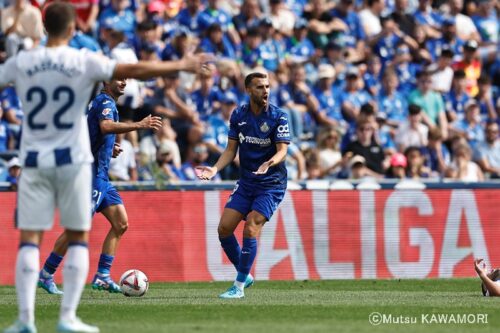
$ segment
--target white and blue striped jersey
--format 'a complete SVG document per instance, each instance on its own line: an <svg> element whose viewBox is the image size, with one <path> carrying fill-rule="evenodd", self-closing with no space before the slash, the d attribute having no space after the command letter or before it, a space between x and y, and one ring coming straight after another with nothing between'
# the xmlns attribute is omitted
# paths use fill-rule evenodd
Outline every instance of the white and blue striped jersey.
<svg viewBox="0 0 500 333"><path fill-rule="evenodd" d="M0 87L13 82L24 109L20 155L21 164L25 167L47 168L69 164L89 163L93 161L90 145L88 128L85 112L95 83L101 81L109 81L113 74L116 62L105 57L85 49L79 50L64 46L58 47L40 47L27 51L23 51L8 59L0 68Z"/></svg>

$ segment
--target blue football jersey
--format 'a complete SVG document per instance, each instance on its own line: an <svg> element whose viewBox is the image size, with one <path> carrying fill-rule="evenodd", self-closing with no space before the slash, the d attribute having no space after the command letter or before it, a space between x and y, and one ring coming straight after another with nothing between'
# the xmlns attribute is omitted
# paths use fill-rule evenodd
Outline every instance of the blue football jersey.
<svg viewBox="0 0 500 333"><path fill-rule="evenodd" d="M112 155L116 134L102 134L100 127L100 121L106 119L118 122L119 118L115 100L110 96L104 93L101 93L90 103L87 118L92 153L94 157L93 169L94 177L97 177L108 180L108 174L109 166Z"/></svg>
<svg viewBox="0 0 500 333"><path fill-rule="evenodd" d="M253 172L257 171L261 164L269 160L276 152L276 143L280 142L289 143L290 139L289 125L286 113L273 104L269 104L267 110L262 112L257 116L252 113L248 104L243 104L234 110L230 119L230 127L228 137L239 142L240 176L240 181L266 188L286 188L287 180L287 170L284 162L270 168L266 174L262 175L255 175Z"/></svg>

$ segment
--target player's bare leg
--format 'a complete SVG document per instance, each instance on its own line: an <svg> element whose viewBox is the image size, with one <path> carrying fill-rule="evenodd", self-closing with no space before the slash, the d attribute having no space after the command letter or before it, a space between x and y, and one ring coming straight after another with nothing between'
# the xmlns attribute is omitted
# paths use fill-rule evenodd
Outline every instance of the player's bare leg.
<svg viewBox="0 0 500 333"><path fill-rule="evenodd" d="M243 233L243 246L240 253L237 269L238 274L235 283L227 291L219 296L222 298L244 298L244 289L252 285L253 283L253 278L250 273L251 268L255 259L257 250L257 242L256 238L260 235L261 230L267 219L261 214L255 211L251 211L247 216Z"/></svg>
<svg viewBox="0 0 500 333"><path fill-rule="evenodd" d="M111 227L104 241L101 254L97 273L94 277L92 284L92 289L105 290L113 293L116 292L121 292L120 287L110 278L110 269L121 238L128 228L128 217L124 205L120 204L107 207L100 212L110 221Z"/></svg>

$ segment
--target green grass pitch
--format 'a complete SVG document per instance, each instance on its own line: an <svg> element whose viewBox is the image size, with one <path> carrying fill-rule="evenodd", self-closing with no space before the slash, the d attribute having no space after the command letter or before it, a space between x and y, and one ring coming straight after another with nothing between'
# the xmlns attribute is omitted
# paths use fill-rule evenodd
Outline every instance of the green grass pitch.
<svg viewBox="0 0 500 333"><path fill-rule="evenodd" d="M450 280L363 280L268 282L257 281L255 286L247 290L245 300L220 300L216 296L228 287L231 283L151 283L149 292L143 298L128 298L118 294L110 294L86 289L83 295L78 314L85 322L98 325L102 332L118 333L135 332L207 332L228 333L251 332L261 333L320 332L426 332L497 332L500 325L500 299L481 297L478 279L454 279ZM37 290L36 324L40 333L53 332L55 328L60 298ZM487 323L455 323L442 324L421 322L421 316L427 314L488 314ZM13 287L0 287L0 324L2 328L10 324L16 317L16 295ZM418 324L401 324L389 323L372 326L367 318L374 311L395 317L401 316L418 318Z"/></svg>

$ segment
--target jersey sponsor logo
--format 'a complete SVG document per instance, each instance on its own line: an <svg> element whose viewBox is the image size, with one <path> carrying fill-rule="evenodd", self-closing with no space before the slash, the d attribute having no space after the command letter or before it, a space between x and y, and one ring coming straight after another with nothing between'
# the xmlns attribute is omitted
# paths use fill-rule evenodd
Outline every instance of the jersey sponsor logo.
<svg viewBox="0 0 500 333"><path fill-rule="evenodd" d="M237 126L242 126L248 124L245 122L241 122L237 124L239 125Z"/></svg>
<svg viewBox="0 0 500 333"><path fill-rule="evenodd" d="M240 144L245 143L254 144L262 146L267 146L271 145L271 139L269 138L260 138L256 137L248 136L245 137L242 133L239 133L239 138Z"/></svg>
<svg viewBox="0 0 500 333"><path fill-rule="evenodd" d="M260 130L265 133L269 131L270 128L269 127L267 123L265 122L260 126Z"/></svg>
<svg viewBox="0 0 500 333"><path fill-rule="evenodd" d="M105 108L104 110L103 108L102 114L106 116L106 115L110 114L111 110L111 108Z"/></svg>
<svg viewBox="0 0 500 333"><path fill-rule="evenodd" d="M277 132L278 132L276 136L278 138L289 138L290 136L289 129L289 125L287 124L283 125L279 125L277 128Z"/></svg>

